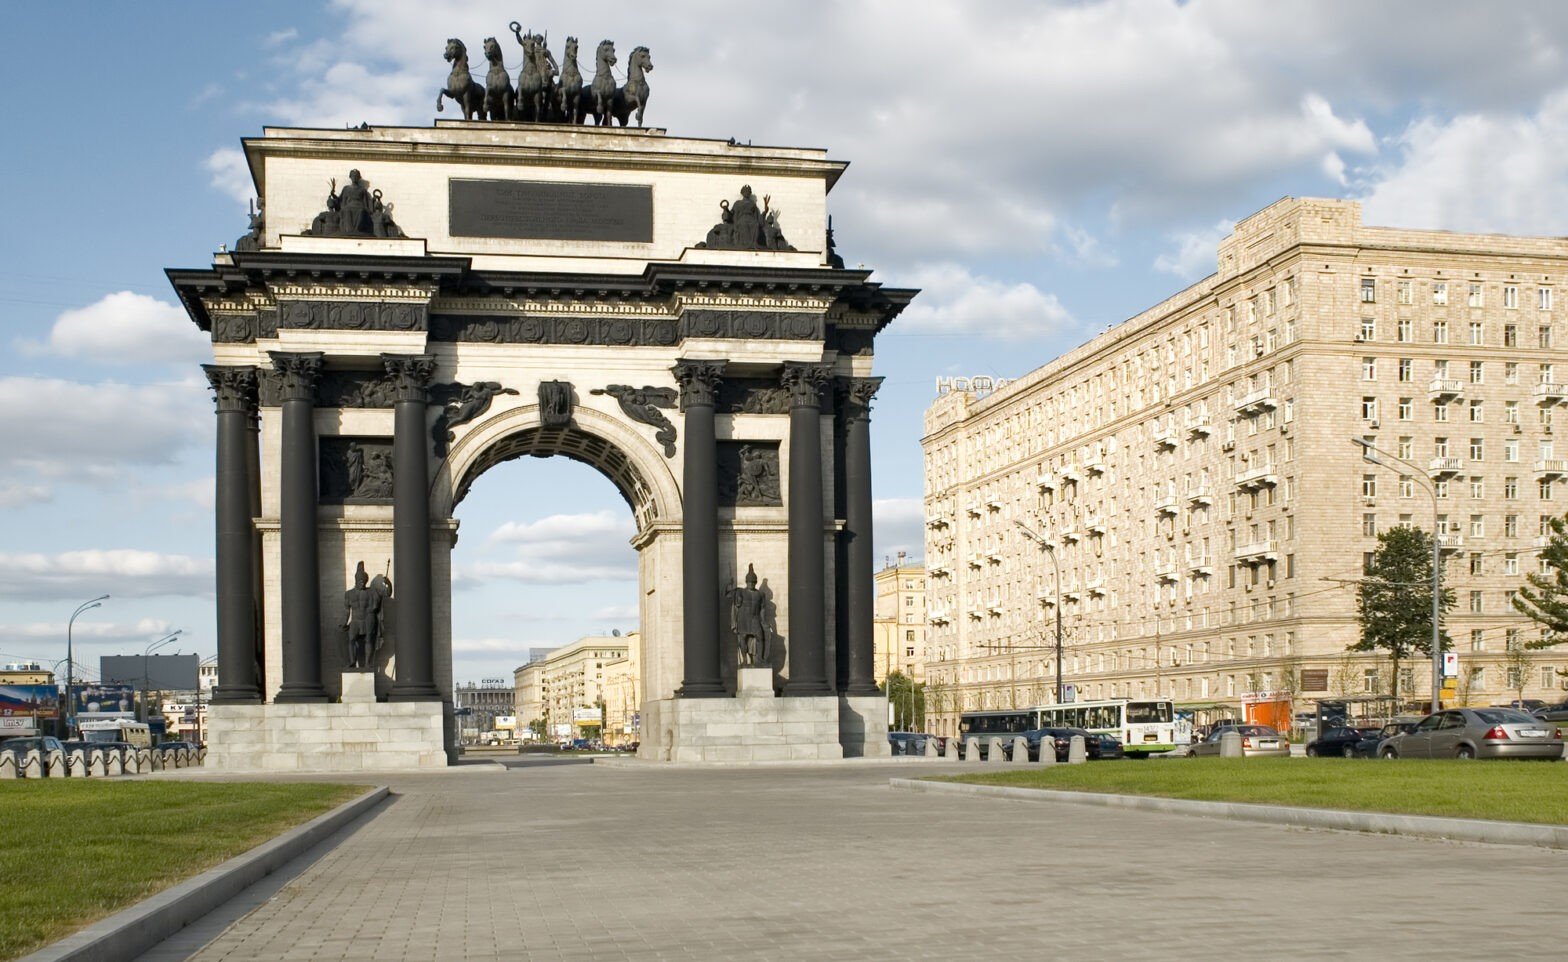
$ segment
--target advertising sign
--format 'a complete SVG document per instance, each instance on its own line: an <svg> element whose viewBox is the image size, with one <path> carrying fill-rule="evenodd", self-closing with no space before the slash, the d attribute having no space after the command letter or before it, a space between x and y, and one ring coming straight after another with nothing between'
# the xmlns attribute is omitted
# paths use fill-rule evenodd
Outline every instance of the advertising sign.
<svg viewBox="0 0 1568 962"><path fill-rule="evenodd" d="M1063 695L1062 699L1063 703L1072 703L1076 702L1076 686L1073 684L1065 684L1063 687Z"/></svg>
<svg viewBox="0 0 1568 962"><path fill-rule="evenodd" d="M580 707L573 709L572 716L574 722L580 724L597 724L603 719L600 708L584 708Z"/></svg>
<svg viewBox="0 0 1568 962"><path fill-rule="evenodd" d="M1444 678L1457 678L1459 671L1459 659L1456 652L1444 652L1442 655L1442 673Z"/></svg>
<svg viewBox="0 0 1568 962"><path fill-rule="evenodd" d="M59 697L58 691L53 684L0 684L0 717L20 717L50 719L56 717Z"/></svg>
<svg viewBox="0 0 1568 962"><path fill-rule="evenodd" d="M36 730L34 721L31 715L26 716L20 716L0 717L0 737L8 737L30 733Z"/></svg>
<svg viewBox="0 0 1568 962"><path fill-rule="evenodd" d="M114 718L133 718L135 714L135 697L133 688L129 685L113 685L92 684L74 686L72 693L73 701L72 714L82 720L90 720Z"/></svg>
<svg viewBox="0 0 1568 962"><path fill-rule="evenodd" d="M517 727L517 720L516 716L508 715L499 715L494 717L493 722L495 730L500 731L515 731Z"/></svg>
<svg viewBox="0 0 1568 962"><path fill-rule="evenodd" d="M149 656L134 655L100 657L100 677L104 683L128 685L140 689L145 686L149 691L196 690L199 671L199 656L178 654L172 655L154 654Z"/></svg>

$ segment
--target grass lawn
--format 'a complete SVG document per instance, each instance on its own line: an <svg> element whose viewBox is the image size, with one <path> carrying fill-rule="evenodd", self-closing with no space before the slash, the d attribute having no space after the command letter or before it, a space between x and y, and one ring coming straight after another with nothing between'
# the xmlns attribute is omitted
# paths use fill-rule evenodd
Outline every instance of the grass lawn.
<svg viewBox="0 0 1568 962"><path fill-rule="evenodd" d="M982 771L940 780L1101 793L1163 796L1182 799L1277 804L1305 807L1444 816L1568 825L1568 764L1545 762L1430 760L1356 760L1321 758L1263 759L1176 758L1144 761L1118 761L1034 769Z"/></svg>
<svg viewBox="0 0 1568 962"><path fill-rule="evenodd" d="M14 958L245 851L364 792L365 786L307 783L212 783L67 779L0 781L0 959Z"/></svg>

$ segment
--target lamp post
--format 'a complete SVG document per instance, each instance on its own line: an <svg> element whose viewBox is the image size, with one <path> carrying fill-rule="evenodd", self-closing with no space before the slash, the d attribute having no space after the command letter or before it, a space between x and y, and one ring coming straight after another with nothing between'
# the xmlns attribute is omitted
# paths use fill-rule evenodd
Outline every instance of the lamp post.
<svg viewBox="0 0 1568 962"><path fill-rule="evenodd" d="M1034 531L1021 521L1015 520L1015 524L1026 537L1040 546L1043 552L1048 555L1052 563L1054 573L1056 593L1055 614L1055 703L1059 704L1063 703L1063 646L1061 582L1059 563L1054 551L1054 546L1040 534Z"/></svg>
<svg viewBox="0 0 1568 962"><path fill-rule="evenodd" d="M1432 673L1431 712L1435 714L1441 710L1442 671L1441 598L1442 548L1438 528L1439 502L1435 488L1419 466L1382 450L1363 438L1351 437L1352 442L1362 448L1364 460L1385 468L1391 467L1382 457L1412 469L1412 478L1418 479L1431 498L1433 509L1432 540L1432 632L1431 647ZM1397 678L1393 681L1397 687Z"/></svg>
<svg viewBox="0 0 1568 962"><path fill-rule="evenodd" d="M109 599L110 595L106 594L83 603L74 610L68 621L67 642L65 703L62 715L64 727L63 736L69 736L69 726L71 715L73 681L74 671L73 629L76 618L87 611L101 606L101 602Z"/></svg>
<svg viewBox="0 0 1568 962"><path fill-rule="evenodd" d="M149 683L148 662L151 653L157 649L171 642L183 633L183 629L178 629L173 632L151 643L144 649L143 660L143 683L141 691L142 713L142 723L149 723L147 704L147 688ZM199 682L199 661L198 663L198 684Z"/></svg>

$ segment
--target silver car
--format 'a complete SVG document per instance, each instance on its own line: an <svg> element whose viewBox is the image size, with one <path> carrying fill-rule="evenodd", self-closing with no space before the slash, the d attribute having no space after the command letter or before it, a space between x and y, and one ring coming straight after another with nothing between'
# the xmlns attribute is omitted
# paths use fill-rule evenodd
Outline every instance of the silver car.
<svg viewBox="0 0 1568 962"><path fill-rule="evenodd" d="M1495 707L1450 709L1425 717L1407 733L1396 735L1380 743L1377 750L1379 758L1453 758L1466 759L1483 758L1553 759L1562 758L1564 743L1554 726L1516 709Z"/></svg>
<svg viewBox="0 0 1568 962"><path fill-rule="evenodd" d="M1271 727L1249 724L1240 724L1217 728L1202 741L1193 746L1190 755L1194 757L1209 756L1219 756L1221 752L1221 740L1228 732L1240 735L1243 757L1289 757L1291 750L1288 740Z"/></svg>

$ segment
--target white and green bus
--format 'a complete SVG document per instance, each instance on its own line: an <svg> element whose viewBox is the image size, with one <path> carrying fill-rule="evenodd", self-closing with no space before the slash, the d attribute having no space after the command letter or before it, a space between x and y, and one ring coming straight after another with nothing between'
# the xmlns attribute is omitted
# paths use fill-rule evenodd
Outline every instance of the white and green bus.
<svg viewBox="0 0 1568 962"><path fill-rule="evenodd" d="M1127 755L1140 756L1171 751L1191 741L1191 727L1176 718L1172 701L1168 699L1127 700L1122 699L1062 704L1024 709L964 713L960 719L960 734L981 736L1015 734L1046 728L1072 728L1110 735L1120 741Z"/></svg>

